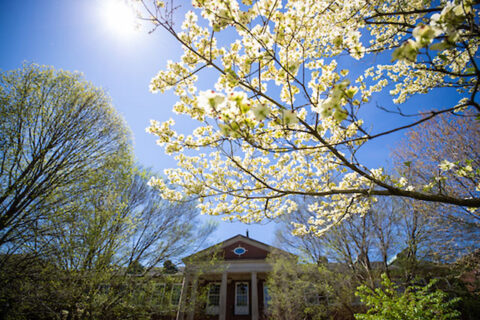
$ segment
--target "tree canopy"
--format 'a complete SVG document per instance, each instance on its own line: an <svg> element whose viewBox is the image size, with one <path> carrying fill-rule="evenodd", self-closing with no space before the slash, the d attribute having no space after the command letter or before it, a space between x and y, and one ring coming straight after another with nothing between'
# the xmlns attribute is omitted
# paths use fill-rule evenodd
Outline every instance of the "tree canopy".
<svg viewBox="0 0 480 320"><path fill-rule="evenodd" d="M197 220L198 212L192 202L170 203L161 198L160 192L146 184L153 173L134 164L129 131L125 123L115 110L106 94L83 79L81 74L55 70L51 67L25 64L23 68L1 73L0 93L0 317L6 318L31 317L38 319L65 318L125 318L125 314L145 317L168 308L152 298L158 284L151 281L162 262L170 261L170 269L176 268L169 259L176 261L183 254L192 252L200 247L216 226L210 223L202 224Z"/></svg>
<svg viewBox="0 0 480 320"><path fill-rule="evenodd" d="M130 142L129 132L123 119L116 113L107 95L102 91L83 79L82 74L63 71L56 71L52 68L33 64L25 64L22 68L1 73L0 84L0 245L10 241L16 235L24 238L32 230L32 226L39 223L46 213L66 203L78 200L86 190L97 187L98 184L84 183L92 172L116 174L131 165L133 157Z"/></svg>
<svg viewBox="0 0 480 320"><path fill-rule="evenodd" d="M154 291L157 284L176 268L170 259L178 260L183 254L190 253L203 246L206 239L216 226L203 224L197 219L198 211L189 203L173 204L161 199L159 192L147 185L147 178L152 173L136 170L128 174L113 174L98 178L96 171L87 176L101 184L90 192L84 192L79 199L59 208L52 208L52 213L40 224L41 229L49 231L40 233L28 243L23 243L16 255L10 255L9 260L0 255L0 314L9 319L23 314L38 319L50 319L65 312L73 319L88 316L101 319L114 319L131 317L148 318L157 312L169 310L170 306L159 304L164 295ZM170 268L161 272L162 263Z"/></svg>
<svg viewBox="0 0 480 320"><path fill-rule="evenodd" d="M297 225L296 234L319 233L349 215L366 213L377 196L393 196L465 207L477 215L480 204L479 167L469 158L458 159L449 155L436 160L430 180L421 185L415 184L405 176L390 174L381 167L371 167L362 156L363 150L371 150L385 138L445 113L475 119L477 127L480 113L477 94L480 71L477 64L479 38L478 2L469 0L429 2L423 1L242 0L192 0L195 10L187 12L180 31L174 25L175 1L142 1L144 18L171 34L184 49L179 61L171 62L151 80L150 90L155 93L173 89L179 100L173 107L174 111L199 122L191 134L176 133L174 119L161 123L153 121L148 129L178 162L178 168L167 170L169 182L153 179L150 183L161 189L166 198L175 200L197 195L202 212L248 222L276 217L296 209L295 195L314 196L318 200L310 205L311 219L305 224ZM458 180L469 179L469 191L460 193L431 186L453 176ZM207 90L199 90L197 82L203 69L217 73L217 82ZM375 104L384 111L387 119L368 116ZM439 101L434 98L448 95L448 99ZM193 156L188 150L202 150ZM427 98L419 100L421 94Z"/></svg>

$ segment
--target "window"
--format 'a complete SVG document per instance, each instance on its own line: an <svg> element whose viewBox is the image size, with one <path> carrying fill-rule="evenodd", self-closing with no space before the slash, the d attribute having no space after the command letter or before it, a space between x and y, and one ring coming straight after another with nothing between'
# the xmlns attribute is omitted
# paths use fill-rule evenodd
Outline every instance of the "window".
<svg viewBox="0 0 480 320"><path fill-rule="evenodd" d="M309 305L319 305L320 303L319 297L318 293L310 292L306 295L306 303Z"/></svg>
<svg viewBox="0 0 480 320"><path fill-rule="evenodd" d="M236 247L233 251L236 255L240 256L246 253L247 251L246 249L240 246Z"/></svg>
<svg viewBox="0 0 480 320"><path fill-rule="evenodd" d="M305 294L305 302L309 305L328 305L328 296L321 291L320 291L312 286L312 287L308 288Z"/></svg>
<svg viewBox="0 0 480 320"><path fill-rule="evenodd" d="M131 303L134 305L141 305L142 302L144 297L144 288L138 283L136 283L132 285L131 292L131 296L132 298Z"/></svg>
<svg viewBox="0 0 480 320"><path fill-rule="evenodd" d="M165 283L156 283L154 286L152 298L152 304L157 306L162 305L165 293L165 289L166 287Z"/></svg>
<svg viewBox="0 0 480 320"><path fill-rule="evenodd" d="M249 308L248 287L248 283L246 282L237 282L236 284L235 297L235 315L248 315L249 313Z"/></svg>
<svg viewBox="0 0 480 320"><path fill-rule="evenodd" d="M268 312L268 305L271 299L270 295L269 294L268 286L264 281L263 286L263 303L264 309L263 309L265 313Z"/></svg>
<svg viewBox="0 0 480 320"><path fill-rule="evenodd" d="M206 313L210 315L217 315L219 314L220 294L220 284L218 283L211 283L209 286L207 305Z"/></svg>
<svg viewBox="0 0 480 320"><path fill-rule="evenodd" d="M173 284L171 292L171 304L175 306L179 305L181 294L181 292L182 284Z"/></svg>

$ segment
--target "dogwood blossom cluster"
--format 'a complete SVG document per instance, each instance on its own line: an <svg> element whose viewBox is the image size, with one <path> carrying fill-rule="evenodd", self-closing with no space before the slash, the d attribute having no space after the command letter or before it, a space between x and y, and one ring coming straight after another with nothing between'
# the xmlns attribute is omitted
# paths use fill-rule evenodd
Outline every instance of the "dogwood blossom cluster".
<svg viewBox="0 0 480 320"><path fill-rule="evenodd" d="M395 127L382 132L377 130L375 119L362 119L363 114L377 105L405 104L410 96L427 93L442 87L458 88L456 110L475 109L478 72L475 61L478 56L478 18L476 5L470 1L439 2L436 7L422 0L358 0L288 0L192 0L194 10L187 12L181 31L174 31L168 23L153 15L153 20L175 36L182 46L183 54L177 62L171 62L151 80L150 91L157 92L173 89L178 98L173 111L198 121L198 126L190 135L175 132L173 120L162 123L153 121L147 131L155 135L168 154L174 155L179 167L166 170L166 179L152 179L151 184L162 190L164 197L173 200L196 197L203 213L249 222L272 219L296 210L298 196L315 197L319 200L309 207L312 217L307 225L297 225L297 234L311 232L318 234L351 214L365 214L377 196L392 195L476 207L480 206L480 197L452 199L424 186L414 186L404 177L393 177L380 168L368 168L359 156L359 150L377 141L378 137L400 130ZM439 164L439 178L446 170L454 170L459 178L465 177L479 168L449 163L447 159ZM219 78L210 90L198 91L196 85L203 68L216 72ZM449 108L433 103L426 108ZM419 108L414 105L409 113L418 112ZM389 93L391 101L384 100Z"/></svg>
<svg viewBox="0 0 480 320"><path fill-rule="evenodd" d="M459 26L463 24L468 15L472 13L472 7L473 1L464 1L456 3L452 1L446 3L441 12L433 14L430 18L430 24L421 24L414 28L412 34L415 40L410 39L405 42L392 53L393 60L400 59L404 59L415 62L419 49L430 46L433 40L441 35L445 35L443 40L429 47L432 50L443 50L454 46L455 42L460 41L462 32Z"/></svg>

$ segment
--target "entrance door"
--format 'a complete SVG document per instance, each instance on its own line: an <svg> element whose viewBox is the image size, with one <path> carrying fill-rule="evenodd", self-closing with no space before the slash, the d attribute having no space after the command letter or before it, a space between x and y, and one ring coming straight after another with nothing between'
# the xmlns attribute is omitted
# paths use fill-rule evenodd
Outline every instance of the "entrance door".
<svg viewBox="0 0 480 320"><path fill-rule="evenodd" d="M235 315L247 315L249 314L249 310L248 283L246 282L238 282L236 283L235 292L235 304L234 311Z"/></svg>

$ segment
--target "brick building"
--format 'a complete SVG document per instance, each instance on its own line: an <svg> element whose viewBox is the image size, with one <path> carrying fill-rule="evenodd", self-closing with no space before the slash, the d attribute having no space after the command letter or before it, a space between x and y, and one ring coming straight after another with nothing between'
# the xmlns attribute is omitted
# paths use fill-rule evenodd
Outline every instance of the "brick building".
<svg viewBox="0 0 480 320"><path fill-rule="evenodd" d="M257 320L264 319L267 311L268 293L266 282L267 275L271 270L271 266L266 260L267 256L273 249L280 250L250 238L248 236L237 235L214 246L208 248L183 259L185 266L179 309L176 320L210 319L229 320ZM206 302L200 304L196 300L199 287L206 288ZM201 262L213 259L211 265L205 263L200 268ZM216 261L214 256L219 257Z"/></svg>

